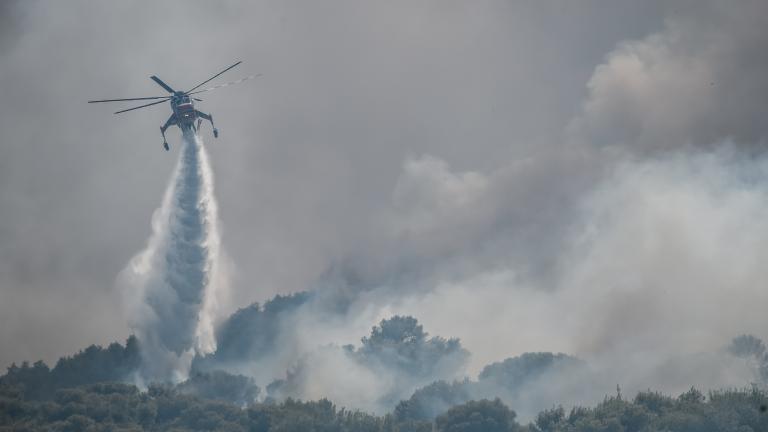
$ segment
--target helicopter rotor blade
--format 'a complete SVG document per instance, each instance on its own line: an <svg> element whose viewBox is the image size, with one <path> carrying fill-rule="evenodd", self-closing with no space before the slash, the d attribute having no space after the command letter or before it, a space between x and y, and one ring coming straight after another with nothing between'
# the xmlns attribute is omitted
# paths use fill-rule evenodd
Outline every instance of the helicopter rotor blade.
<svg viewBox="0 0 768 432"><path fill-rule="evenodd" d="M196 98L192 98L196 101L198 101L202 102L203 100L204 99Z"/></svg>
<svg viewBox="0 0 768 432"><path fill-rule="evenodd" d="M154 75L150 77L150 78L163 88L170 93L175 93L175 91L169 86L165 83L159 78Z"/></svg>
<svg viewBox="0 0 768 432"><path fill-rule="evenodd" d="M190 94L189 93L191 92L226 72L242 63L242 61L239 61L234 64L228 67L215 75L199 84L184 93Z"/></svg>
<svg viewBox="0 0 768 432"><path fill-rule="evenodd" d="M258 74L256 75L251 75L247 77L242 78L238 80L225 83L193 92L187 94L191 95L209 91L223 87L237 84L257 77L262 76L262 74Z"/></svg>
<svg viewBox="0 0 768 432"><path fill-rule="evenodd" d="M109 102L128 101L145 100L162 99L166 99L169 97L167 96L160 96L156 97L151 97L129 98L116 99L98 100L91 100L87 102L89 103L96 103Z"/></svg>
<svg viewBox="0 0 768 432"><path fill-rule="evenodd" d="M123 110L115 112L114 114L118 114L134 110L159 104L165 102L171 98L169 96L168 98L158 101L143 105Z"/></svg>

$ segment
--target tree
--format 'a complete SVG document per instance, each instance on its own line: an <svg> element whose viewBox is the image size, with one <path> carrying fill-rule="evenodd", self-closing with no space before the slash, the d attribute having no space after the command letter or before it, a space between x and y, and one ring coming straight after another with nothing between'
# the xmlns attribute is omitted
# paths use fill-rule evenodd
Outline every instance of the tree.
<svg viewBox="0 0 768 432"><path fill-rule="evenodd" d="M221 371L215 371L210 373L195 373L187 380L177 385L177 389L180 393L197 396L201 398L231 402L237 405L243 406L252 403L258 396L260 390L252 378L246 377L242 375L234 375Z"/></svg>
<svg viewBox="0 0 768 432"><path fill-rule="evenodd" d="M479 381L491 382L508 390L516 390L525 383L535 379L544 374L560 368L577 367L584 367L584 362L577 358L561 353L554 354L549 352L532 352L523 354L517 357L508 358L500 362L493 363L484 367L479 376Z"/></svg>
<svg viewBox="0 0 768 432"><path fill-rule="evenodd" d="M565 418L565 412L563 406L558 406L558 407L542 411L537 416L534 423L538 430L542 432L555 432L558 428Z"/></svg>
<svg viewBox="0 0 768 432"><path fill-rule="evenodd" d="M419 389L407 400L400 401L395 408L394 413L395 418L399 421L414 420L432 420L439 414L445 411L452 406L465 402L471 399L469 388L470 382L466 380L458 382L454 382L450 384L441 380Z"/></svg>
<svg viewBox="0 0 768 432"><path fill-rule="evenodd" d="M498 398L492 401L485 399L478 401L470 401L464 404L453 407L443 414L437 417L436 422L437 430L441 432L506 432L518 430L519 426L515 421L516 413L507 407Z"/></svg>
<svg viewBox="0 0 768 432"><path fill-rule="evenodd" d="M653 392L649 390L644 392L639 392L634 399L634 404L642 406L651 412L657 415L661 415L666 411L672 409L674 405L674 400L657 392Z"/></svg>
<svg viewBox="0 0 768 432"><path fill-rule="evenodd" d="M217 331L217 351L209 356L195 358L192 369L200 372L213 370L231 362L254 361L274 350L282 321L285 316L294 312L310 299L310 293L300 292L286 296L276 296L262 306L256 303L237 311L224 321Z"/></svg>
<svg viewBox="0 0 768 432"><path fill-rule="evenodd" d="M678 398L680 402L692 404L700 404L704 402L706 398L702 392L693 387L692 386L689 390L681 394Z"/></svg>
<svg viewBox="0 0 768 432"><path fill-rule="evenodd" d="M736 337L733 339L728 347L728 351L735 356L744 358L749 357L758 358L762 358L766 351L766 347L762 340L752 335L745 334Z"/></svg>
<svg viewBox="0 0 768 432"><path fill-rule="evenodd" d="M446 339L439 337L428 338L427 334L415 318L408 316L394 316L380 322L378 326L373 327L370 336L361 338L362 346L356 353L357 357L365 363L375 363L408 374L415 378L429 378L438 373L442 376L455 374L464 364L469 354L461 345L458 339Z"/></svg>

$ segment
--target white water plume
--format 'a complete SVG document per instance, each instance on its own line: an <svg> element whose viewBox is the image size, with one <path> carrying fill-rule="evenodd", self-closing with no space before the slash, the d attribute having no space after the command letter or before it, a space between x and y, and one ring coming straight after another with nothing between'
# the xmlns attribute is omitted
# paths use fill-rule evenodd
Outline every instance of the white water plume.
<svg viewBox="0 0 768 432"><path fill-rule="evenodd" d="M178 381L186 379L193 356L215 351L214 319L218 298L222 295L227 283L221 253L216 200L213 194L213 177L207 154L201 139L191 130L185 130L178 162L164 195L161 207L155 211L152 220L152 234L145 249L133 258L119 278L125 294L129 323L139 338L143 359L142 380Z"/></svg>

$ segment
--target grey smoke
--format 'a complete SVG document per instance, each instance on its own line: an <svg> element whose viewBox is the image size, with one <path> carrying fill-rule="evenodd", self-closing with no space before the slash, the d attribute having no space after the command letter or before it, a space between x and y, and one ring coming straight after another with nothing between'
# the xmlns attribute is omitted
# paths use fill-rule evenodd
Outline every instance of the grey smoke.
<svg viewBox="0 0 768 432"><path fill-rule="evenodd" d="M611 393L619 380L628 395L638 385L672 392L682 386L740 385L747 380L741 368L711 356L733 335L764 330L765 215L766 60L765 2L745 0L726 4L716 1L539 3L392 2L372 4L342 1L323 4L287 2L197 7L168 3L152 8L44 3L27 6L27 30L10 39L0 72L4 101L14 102L0 112L0 213L2 288L0 342L8 359L50 357L94 341L115 340L128 329L114 319L113 293L102 287L136 249L171 161L158 157L157 113L149 112L116 122L69 104L73 93L108 94L118 81L126 93L150 91L146 76L155 72L172 82L208 73L208 62L244 56L265 75L260 84L239 89L236 97L206 98L225 133L212 148L222 206L237 267L230 310L283 293L312 289L316 300L281 318L274 338L279 349L261 363L231 365L269 381L317 346L356 344L378 320L397 314L413 314L433 334L459 338L472 355L467 373L471 378L486 364L529 351L564 352L578 356L605 373L596 393ZM342 388L351 400L378 384L364 371L343 383L333 350L307 397ZM188 43L170 52L157 42L182 35ZM85 306L94 313L87 325L72 317ZM143 31L125 38L131 22L144 22ZM690 356L705 359L696 367L679 366Z"/></svg>
<svg viewBox="0 0 768 432"><path fill-rule="evenodd" d="M469 354L457 339L446 339L439 336L429 336L414 317L395 316L384 320L372 328L370 336L363 337L359 349L352 344L341 347L329 345L305 353L288 369L285 377L270 384L269 388L271 396L280 399L288 397L314 399L328 397L343 405L380 413L389 412L399 400L409 397L415 389L438 379L457 379L464 376L466 360Z"/></svg>
<svg viewBox="0 0 768 432"><path fill-rule="evenodd" d="M763 96L768 92L768 81L762 78L768 74L768 55L765 50L768 40L768 32L761 31L761 17L768 13L768 3L758 0L748 0L731 3L707 0L703 2L679 2L665 21L664 29L640 39L621 42L595 70L587 84L590 94L583 104L582 111L571 123L570 132L591 145L616 147L642 154L688 147L712 148L727 137L744 150L761 154L766 143L768 107Z"/></svg>
<svg viewBox="0 0 768 432"><path fill-rule="evenodd" d="M263 78L207 96L199 108L212 112L223 135L209 144L227 245L236 265L231 302L222 306L226 313L273 296L307 289L330 265L349 256L371 255L369 242L379 242L378 227L369 225L386 208L404 159L430 153L461 171L488 171L509 160L525 157L538 146L550 147L585 95L584 85L594 67L618 40L641 37L660 26L664 2L597 1L545 7L494 0L481 7L461 2L397 1L376 4L337 0L322 5L297 0L189 4L180 0L144 7L126 3L62 2L36 0L13 3L2 11L15 28L3 26L4 47L0 59L0 299L0 362L39 358L51 362L86 345L125 339L130 330L119 316L122 308L111 282L130 257L145 244L148 216L154 209L176 159L163 153L158 128L168 113L164 105L115 117L107 108L84 104L90 98L153 95L159 88L147 78L154 73L173 85L189 86L236 59L243 59L242 74L262 72ZM78 317L83 309L90 311L87 323ZM366 334L374 318L355 337ZM185 40L171 47L162 41Z"/></svg>

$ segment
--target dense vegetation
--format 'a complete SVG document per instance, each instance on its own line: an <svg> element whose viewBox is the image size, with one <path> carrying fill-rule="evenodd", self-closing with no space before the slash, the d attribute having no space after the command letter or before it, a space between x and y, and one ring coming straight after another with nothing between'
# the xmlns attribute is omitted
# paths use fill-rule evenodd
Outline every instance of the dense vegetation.
<svg viewBox="0 0 768 432"><path fill-rule="evenodd" d="M39 361L31 365L25 361L21 366L11 365L4 376L0 377L0 383L5 389L12 387L23 391L26 398L43 400L52 398L57 389L73 387L100 382L116 382L129 380L130 376L138 370L141 361L136 337L131 336L127 341L125 346L115 343L110 344L106 349L93 345L71 357L64 357L60 358L54 368L50 369L44 362Z"/></svg>
<svg viewBox="0 0 768 432"><path fill-rule="evenodd" d="M52 399L36 400L29 397L17 386L0 384L0 430L122 431L143 430L168 431L206 430L263 432L272 431L360 431L401 432L412 431L489 432L516 431L547 432L551 431L574 432L590 431L645 432L657 431L704 432L724 431L755 432L768 430L767 393L757 389L719 391L705 395L694 389L674 398L651 392L640 393L632 400L625 400L619 395L608 398L593 408L576 407L567 411L560 406L540 413L532 424L522 425L517 422L515 412L499 400L470 401L450 408L434 420L399 419L393 414L379 416L338 408L328 400L305 402L289 399L279 403L251 403L246 406L184 394L177 388L166 386L152 386L145 392L140 392L135 386L117 383L102 383L54 391Z"/></svg>
<svg viewBox="0 0 768 432"><path fill-rule="evenodd" d="M454 406L475 399L492 399L498 397L513 403L521 398L531 398L542 378L557 380L564 376L571 376L587 366L584 362L574 357L563 354L555 354L546 352L527 353L488 365L480 372L477 381L466 380L450 382L439 380L418 389L407 400L401 400L395 408L394 413L397 419L424 420L432 419ZM528 384L534 384L533 388Z"/></svg>
<svg viewBox="0 0 768 432"><path fill-rule="evenodd" d="M232 363L258 360L269 353L274 351L276 342L281 329L281 320L287 315L293 313L310 299L310 293L302 292L286 296L278 295L261 305L255 303L234 313L218 328L216 336L217 344L216 352L204 357L196 358L193 365L193 370L207 371L222 367Z"/></svg>
<svg viewBox="0 0 768 432"><path fill-rule="evenodd" d="M339 408L327 400L304 402L289 398L279 402L270 398L254 403L261 391L250 378L218 371L193 373L188 380L176 385L151 385L144 393L133 385L117 382L131 375L138 365L136 340L130 337L125 346L113 344L105 349L93 346L71 357L61 358L52 370L41 362L11 366L0 380L0 430L98 431L165 430L278 431L481 432L507 431L522 432L651 432L655 431L708 432L720 431L751 432L768 431L768 394L759 387L711 392L706 395L693 388L675 398L650 391L642 392L629 401L619 393L592 408L584 407L564 408L559 406L540 412L529 424L520 424L514 409L498 399L475 398L472 394L491 380L506 389L518 388L528 380L554 367L579 365L579 360L559 354L531 353L490 365L481 373L478 381L436 382L418 390L409 399L401 401L391 413L380 416ZM737 355L753 359L764 358L765 350L760 339L744 336L735 339L729 348ZM405 324L406 333L416 332L416 339L427 340L409 320L395 320L392 325ZM378 333L392 329L378 327ZM387 347L392 338L381 341ZM443 341L434 340L439 348Z"/></svg>
<svg viewBox="0 0 768 432"><path fill-rule="evenodd" d="M303 374L310 380L311 370L296 364L285 380L276 381L263 392L250 377L228 373L220 369L228 363L250 358L257 360L276 345L280 319L304 305L308 298L304 294L277 298L261 307L257 305L238 311L218 330L219 351L207 357L196 359L188 380L177 384L152 384L144 391L129 383L140 382L141 356L138 341L131 336L124 345L113 343L106 348L92 346L72 356L60 359L52 369L42 362L11 365L0 379L0 431L15 430L95 431L164 430L291 431L472 432L514 431L527 432L652 432L656 431L697 432L731 431L740 432L768 432L768 393L768 353L762 340L750 335L737 336L726 349L731 354L748 362L756 372L756 383L749 388L722 390L704 394L693 388L675 398L647 390L628 400L618 393L593 407L553 407L538 413L540 407L527 411L522 401L534 397L533 389L584 372L587 364L572 356L550 353L527 353L485 366L476 380L446 381L435 377L453 377L469 355L458 340L429 336L413 317L397 316L381 321L362 341L361 346L328 347L342 353L347 360L376 371L403 384L382 397L389 413L378 415L337 407L331 400L299 401L290 390L300 387ZM518 413L524 413L531 423L521 424ZM307 356L303 362L312 363L313 357Z"/></svg>
<svg viewBox="0 0 768 432"><path fill-rule="evenodd" d="M457 339L447 339L437 336L429 336L415 318L408 316L395 316L383 320L372 328L370 336L361 338L362 346L356 349L351 345L340 347L325 347L320 353L334 350L349 363L388 377L391 388L378 395L378 402L380 406L392 407L401 399L409 396L415 388L429 384L439 377L458 377L469 355ZM313 379L313 363L318 360L310 354L300 360L288 372L285 380L276 380L267 387L268 394L279 399L289 397L300 398L302 387Z"/></svg>

